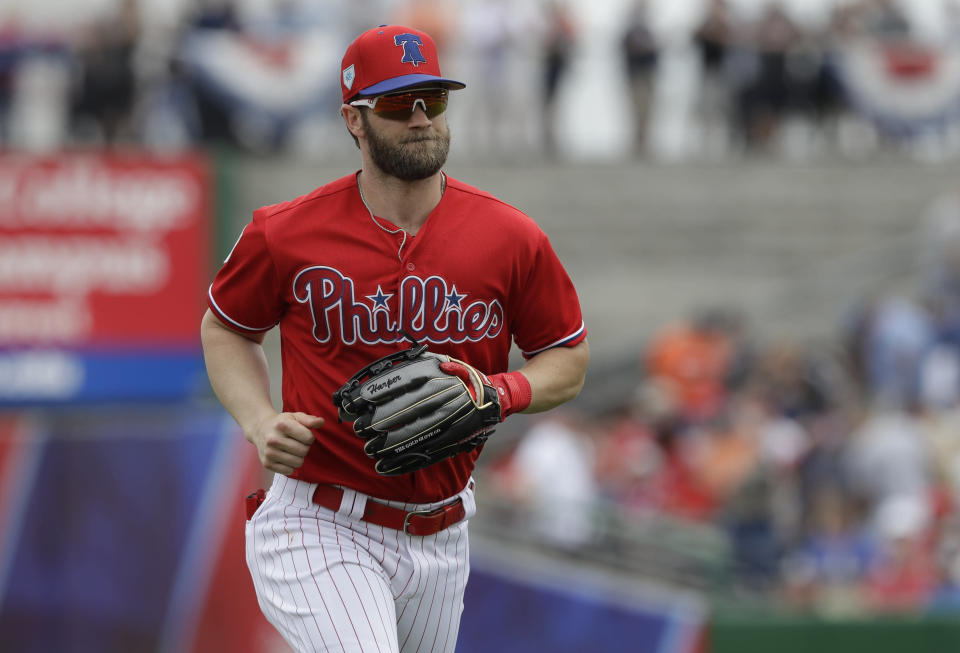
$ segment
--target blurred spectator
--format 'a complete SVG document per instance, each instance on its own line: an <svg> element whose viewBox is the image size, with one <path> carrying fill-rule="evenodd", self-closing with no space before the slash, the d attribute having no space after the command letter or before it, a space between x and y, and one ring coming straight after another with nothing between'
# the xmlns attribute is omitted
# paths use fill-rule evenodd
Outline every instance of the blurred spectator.
<svg viewBox="0 0 960 653"><path fill-rule="evenodd" d="M145 79L144 89L137 113L137 133L143 145L150 150L164 152L174 152L191 148L202 141L203 135L202 115L196 94L188 76L178 58L167 53L157 56L163 63Z"/></svg>
<svg viewBox="0 0 960 653"><path fill-rule="evenodd" d="M924 413L921 418L921 428L925 447L929 452L933 467L932 472L933 481L939 494L936 513L955 511L960 507L960 404L956 403L950 406L935 406Z"/></svg>
<svg viewBox="0 0 960 653"><path fill-rule="evenodd" d="M810 608L835 616L857 614L863 608L862 585L870 570L876 566L879 554L877 541L863 524L859 503L844 488L831 485L825 485L818 488L812 497L810 515L803 539L784 561L784 590L789 603L799 607Z"/></svg>
<svg viewBox="0 0 960 653"><path fill-rule="evenodd" d="M132 118L138 90L134 58L140 35L140 17L138 0L122 0L115 14L95 23L82 39L78 54L79 71L76 80L72 109L74 135L82 142L114 144L132 139Z"/></svg>
<svg viewBox="0 0 960 653"><path fill-rule="evenodd" d="M774 479L767 468L757 466L750 471L723 502L718 521L729 536L732 550L732 561L737 573L737 585L755 591L765 592L777 587L783 545L775 514L776 506L774 502Z"/></svg>
<svg viewBox="0 0 960 653"><path fill-rule="evenodd" d="M753 428L758 448L758 470L766 484L759 486L766 501L767 517L772 528L779 547L786 547L797 540L803 525L802 499L799 472L804 461L810 453L814 445L810 432L802 422L781 414L766 400L746 392L743 398L745 409L753 411L755 415Z"/></svg>
<svg viewBox="0 0 960 653"><path fill-rule="evenodd" d="M838 69L852 38L855 36L851 7L847 5L838 5L833 7L827 19L825 29L815 39L817 63L816 76L813 83L809 107L813 119L826 143L838 146L837 140L840 136L841 124L849 119L849 106L843 84Z"/></svg>
<svg viewBox="0 0 960 653"><path fill-rule="evenodd" d="M799 422L791 418L777 415L769 415L758 428L758 435L761 463L783 474L792 474L808 451L811 445L807 432Z"/></svg>
<svg viewBox="0 0 960 653"><path fill-rule="evenodd" d="M629 509L641 509L658 508L651 492L652 480L660 471L664 463L664 456L657 431L659 418L668 418L670 407L664 404L666 398L658 394L656 389L651 385L638 387L635 397L621 413L614 414L609 421L603 424L604 436L597 440L595 458L595 475L604 497Z"/></svg>
<svg viewBox="0 0 960 653"><path fill-rule="evenodd" d="M732 104L730 96L732 81L729 75L728 56L734 33L728 2L724 0L711 0L703 19L694 31L693 39L698 52L701 68L701 79L697 101L697 110L705 151L709 154L725 155L728 149L729 132L728 117L731 113Z"/></svg>
<svg viewBox="0 0 960 653"><path fill-rule="evenodd" d="M785 108L778 136L779 152L789 158L807 158L824 149L823 137L831 127L827 121L833 119L843 105L836 79L827 63L828 47L825 35L819 31L801 28L798 24L796 40L787 51L785 61L785 75L787 90Z"/></svg>
<svg viewBox="0 0 960 653"><path fill-rule="evenodd" d="M687 427L679 413L672 392L658 379L648 379L638 386L630 402L619 411L597 424L602 435L595 440L595 473L601 496L632 514L643 514L651 510L698 520L708 519L716 506L716 501L696 473L698 461L692 437L688 438Z"/></svg>
<svg viewBox="0 0 960 653"><path fill-rule="evenodd" d="M568 72L571 60L575 52L577 33L573 15L565 0L549 0L546 7L544 44L543 49L543 80L542 111L543 141L545 153L549 156L556 155L556 114L555 110L557 93Z"/></svg>
<svg viewBox="0 0 960 653"><path fill-rule="evenodd" d="M806 352L797 343L789 342L770 344L760 353L752 368L747 382L752 392L761 397L779 415L795 418L801 418L822 412L827 408L827 396L831 388L825 387L825 381Z"/></svg>
<svg viewBox="0 0 960 653"><path fill-rule="evenodd" d="M701 435L690 431L676 422L663 422L656 435L663 452L662 465L650 483L650 494L656 507L665 514L695 521L710 521L715 517L720 505L720 498L701 472L710 463Z"/></svg>
<svg viewBox="0 0 960 653"><path fill-rule="evenodd" d="M69 46L58 40L36 40L26 37L16 47L13 64L10 94L10 103L7 119L7 143L18 149L36 152L49 152L56 151L69 141L70 131L71 78L70 73L71 60Z"/></svg>
<svg viewBox="0 0 960 653"><path fill-rule="evenodd" d="M642 154L645 149L651 102L652 104L654 83L659 53L659 47L649 25L648 9L646 0L636 0L631 8L621 43L628 81L633 114L634 150L635 154Z"/></svg>
<svg viewBox="0 0 960 653"><path fill-rule="evenodd" d="M537 424L524 436L513 455L509 469L512 498L527 512L531 530L546 542L564 549L575 550L590 543L594 538L594 518L597 495L597 490L594 474L594 451L590 436L572 413L554 413Z"/></svg>
<svg viewBox="0 0 960 653"><path fill-rule="evenodd" d="M929 520L933 513L932 497L934 485L933 466L923 433L923 425L916 415L903 409L879 407L866 413L863 423L851 434L846 459L852 489L868 502L870 524L879 532L892 528L890 513L896 508L907 505L915 511L908 514L911 518Z"/></svg>
<svg viewBox="0 0 960 653"><path fill-rule="evenodd" d="M920 398L920 382L921 366L935 339L935 330L930 314L919 304L905 297L879 297L867 303L855 319L852 336L854 349L853 354L858 363L865 389L871 400L898 407L914 406Z"/></svg>
<svg viewBox="0 0 960 653"><path fill-rule="evenodd" d="M648 344L641 364L644 374L661 381L675 394L679 409L684 418L691 421L702 421L717 415L726 399L728 381L738 359L738 350L739 323L734 313L724 308L710 308L696 313L690 320L665 327Z"/></svg>
<svg viewBox="0 0 960 653"><path fill-rule="evenodd" d="M183 41L178 44L178 52L171 68L175 81L182 81L195 109L201 139L203 143L237 145L238 141L230 111L222 96L215 88L208 84L189 61L189 40L199 34L214 33L240 34L241 26L235 0L202 0L186 17Z"/></svg>
<svg viewBox="0 0 960 653"><path fill-rule="evenodd" d="M772 146L788 102L790 90L787 69L788 55L800 37L800 32L783 8L775 4L768 4L758 25L753 29L749 47L756 62L753 76L739 92L736 122L738 133L746 149L764 151Z"/></svg>
<svg viewBox="0 0 960 653"><path fill-rule="evenodd" d="M191 10L189 22L193 29L206 29L239 31L241 27L237 9L236 0L200 0Z"/></svg>
<svg viewBox="0 0 960 653"><path fill-rule="evenodd" d="M926 408L945 412L955 406L960 398L960 343L957 339L957 334L954 329L944 330L937 331L936 340L926 352L920 364L918 387L919 401Z"/></svg>
<svg viewBox="0 0 960 653"><path fill-rule="evenodd" d="M931 612L943 614L956 614L960 609L960 530L957 515L953 514L943 529L938 553L939 561L937 586L931 594L930 599L926 607Z"/></svg>
<svg viewBox="0 0 960 653"><path fill-rule="evenodd" d="M836 487L854 497L849 478L849 466L846 461L849 434L853 431L858 420L862 420L862 415L855 409L850 409L849 413L831 409L819 415L805 417L803 421L809 444L795 471L797 490L798 508L800 512L800 524L808 525L818 490L823 487ZM861 502L858 496L856 501Z"/></svg>
<svg viewBox="0 0 960 653"><path fill-rule="evenodd" d="M727 403L724 417L706 429L701 477L720 503L715 521L728 532L732 547L733 561L738 573L738 582L755 590L769 589L775 583L783 544L780 530L783 526L778 520L776 500L783 498L778 491L783 472L790 468L772 464L764 458L766 452L764 438L773 434L767 430L770 415L762 403L746 394L740 394ZM786 455L797 456L799 452L792 452Z"/></svg>
<svg viewBox="0 0 960 653"><path fill-rule="evenodd" d="M739 401L728 405L723 415L709 424L697 428L689 437L698 442L698 474L709 490L721 503L725 503L733 497L758 467L759 459L758 444L750 428L740 420Z"/></svg>
<svg viewBox="0 0 960 653"><path fill-rule="evenodd" d="M10 141L9 126L9 117L13 99L14 79L19 58L20 42L20 36L14 22L10 21L0 24L0 144L6 144Z"/></svg>
<svg viewBox="0 0 960 653"><path fill-rule="evenodd" d="M932 299L936 307L937 324L942 338L960 344L960 192L954 190L935 199L925 213L919 233L918 248L918 258L921 264L922 284L922 294Z"/></svg>
<svg viewBox="0 0 960 653"><path fill-rule="evenodd" d="M869 609L875 612L915 612L927 606L936 589L937 583L937 573L935 559L929 532L930 518L929 508L920 497L906 495L894 498L884 503L878 515L877 529L881 545L879 562L873 567L865 580L865 598Z"/></svg>
<svg viewBox="0 0 960 653"><path fill-rule="evenodd" d="M514 128L520 123L511 115L517 105L517 99L513 93L513 77L516 73L516 39L527 36L529 14L524 11L523 2L519 8L507 0L486 0L468 5L462 19L462 36L465 59L475 66L469 74L470 79L469 92L472 101L463 107L465 115L462 123L468 132L468 140L473 151L485 154L497 152L515 152L518 144L524 143L524 136L514 133Z"/></svg>

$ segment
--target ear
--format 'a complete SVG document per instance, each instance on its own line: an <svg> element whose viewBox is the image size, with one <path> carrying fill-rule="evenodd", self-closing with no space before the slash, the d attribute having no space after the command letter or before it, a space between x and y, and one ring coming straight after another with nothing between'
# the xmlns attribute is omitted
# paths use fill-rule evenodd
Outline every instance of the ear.
<svg viewBox="0 0 960 653"><path fill-rule="evenodd" d="M344 103L341 107L341 114L348 130L356 139L360 137L364 134L363 123L360 113L360 109Z"/></svg>

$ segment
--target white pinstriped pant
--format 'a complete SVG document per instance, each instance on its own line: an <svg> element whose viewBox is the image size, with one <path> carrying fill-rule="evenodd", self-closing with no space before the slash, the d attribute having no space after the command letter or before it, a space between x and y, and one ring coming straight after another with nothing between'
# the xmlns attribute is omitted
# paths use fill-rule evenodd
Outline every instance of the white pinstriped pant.
<svg viewBox="0 0 960 653"><path fill-rule="evenodd" d="M469 569L467 521L476 511L472 481L459 495L466 510L466 519L432 536L420 537L356 520L363 512L367 496L346 489L339 513L314 504L311 500L316 485L276 475L263 503L246 526L246 557L262 612L297 652L428 653L453 653L456 643ZM442 503L416 504L388 502L406 510L429 510Z"/></svg>

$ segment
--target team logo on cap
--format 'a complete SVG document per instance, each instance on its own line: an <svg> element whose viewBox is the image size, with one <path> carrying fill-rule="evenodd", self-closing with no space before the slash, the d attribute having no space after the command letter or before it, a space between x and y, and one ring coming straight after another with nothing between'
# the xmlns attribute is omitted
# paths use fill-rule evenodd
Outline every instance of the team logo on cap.
<svg viewBox="0 0 960 653"><path fill-rule="evenodd" d="M344 69L342 74L343 82L344 86L349 90L351 89L355 79L355 72L354 65L352 64L345 69Z"/></svg>
<svg viewBox="0 0 960 653"><path fill-rule="evenodd" d="M419 36L409 33L395 35L394 39L395 45L399 47L403 46L403 56L400 63L412 63L416 68L421 63L427 63L420 49L423 44Z"/></svg>

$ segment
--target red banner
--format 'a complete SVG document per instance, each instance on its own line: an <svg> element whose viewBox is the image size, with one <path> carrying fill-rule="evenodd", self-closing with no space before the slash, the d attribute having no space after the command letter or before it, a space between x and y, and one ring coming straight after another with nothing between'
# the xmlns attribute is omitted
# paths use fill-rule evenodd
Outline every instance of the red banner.
<svg viewBox="0 0 960 653"><path fill-rule="evenodd" d="M7 154L0 156L0 347L42 346L161 345L196 342L208 274L210 207L210 174L206 160L199 156L159 158L148 154L69 153L46 157Z"/></svg>

